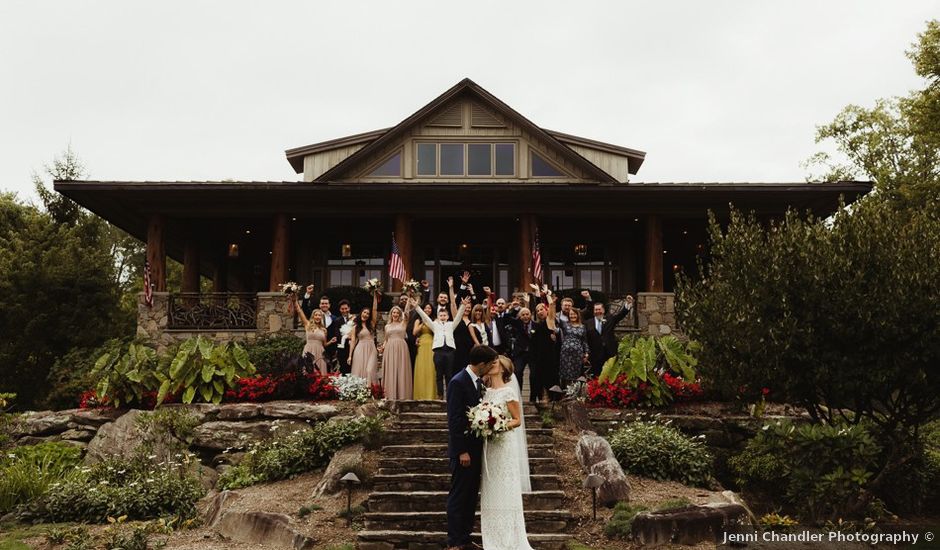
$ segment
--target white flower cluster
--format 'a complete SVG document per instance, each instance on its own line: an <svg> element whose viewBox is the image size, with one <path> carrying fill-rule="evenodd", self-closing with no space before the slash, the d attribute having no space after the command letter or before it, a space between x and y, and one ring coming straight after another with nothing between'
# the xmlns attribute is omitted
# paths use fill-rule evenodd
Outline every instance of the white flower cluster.
<svg viewBox="0 0 940 550"><path fill-rule="evenodd" d="M372 397L371 388L367 380L360 377L349 374L345 374L335 379L335 384L337 388L339 399L345 401L351 401L364 402Z"/></svg>
<svg viewBox="0 0 940 550"><path fill-rule="evenodd" d="M406 293L416 294L420 294L421 287L419 282L413 279L409 279L403 283L402 291Z"/></svg>
<svg viewBox="0 0 940 550"><path fill-rule="evenodd" d="M377 278L374 278L367 280L363 287L370 295L374 295L376 292L381 291L382 285L381 281Z"/></svg>
<svg viewBox="0 0 940 550"><path fill-rule="evenodd" d="M470 432L477 437L484 439L494 439L509 430L509 424L511 417L505 405L498 405L485 401L469 410L467 414L470 422Z"/></svg>
<svg viewBox="0 0 940 550"><path fill-rule="evenodd" d="M287 294L295 293L299 292L300 288L301 288L299 284L292 281L291 281L278 285L281 291Z"/></svg>

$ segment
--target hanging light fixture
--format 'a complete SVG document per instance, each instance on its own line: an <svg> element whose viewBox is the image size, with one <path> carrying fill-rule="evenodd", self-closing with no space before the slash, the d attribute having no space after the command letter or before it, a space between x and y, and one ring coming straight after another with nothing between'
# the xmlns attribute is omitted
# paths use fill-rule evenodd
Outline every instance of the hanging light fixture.
<svg viewBox="0 0 940 550"><path fill-rule="evenodd" d="M587 256L588 250L587 245L582 243L574 244L574 254L580 257L584 257Z"/></svg>
<svg viewBox="0 0 940 550"><path fill-rule="evenodd" d="M238 258L239 254L239 245L236 243L232 243L228 245L228 258Z"/></svg>
<svg viewBox="0 0 940 550"><path fill-rule="evenodd" d="M343 258L348 258L352 257L351 244L347 243L343 243L341 246L341 254Z"/></svg>

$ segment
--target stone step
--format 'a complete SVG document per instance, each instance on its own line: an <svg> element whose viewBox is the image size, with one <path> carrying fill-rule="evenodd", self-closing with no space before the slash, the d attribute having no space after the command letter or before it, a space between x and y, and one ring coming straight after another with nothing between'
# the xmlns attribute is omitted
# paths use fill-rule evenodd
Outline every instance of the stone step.
<svg viewBox="0 0 940 550"><path fill-rule="evenodd" d="M390 439L402 444L410 443L414 444L421 443L446 443L448 434L447 429L422 429L396 430L393 429L388 432ZM534 443L551 444L553 441L553 432L551 429L539 428L526 428L527 441L530 445Z"/></svg>
<svg viewBox="0 0 940 550"><path fill-rule="evenodd" d="M402 400L394 402L399 413L420 412L442 412L446 414L446 402L442 400Z"/></svg>
<svg viewBox="0 0 940 550"><path fill-rule="evenodd" d="M430 443L419 443L392 445L382 447L380 453L383 458L448 458L447 447L445 438L444 442ZM532 439L528 439L528 451L530 458L547 458L554 457L554 445L550 443L533 443Z"/></svg>
<svg viewBox="0 0 940 550"><path fill-rule="evenodd" d="M406 473L404 474L382 475L375 475L372 480L374 490L382 492L436 491L446 491L450 489L451 483L451 474ZM530 477L533 490L539 491L560 490L561 482L558 476L554 474L544 475L533 473Z"/></svg>
<svg viewBox="0 0 940 550"><path fill-rule="evenodd" d="M442 531L361 531L357 534L359 550L391 550L396 549L423 550L440 549L446 545L446 533ZM571 537L567 534L535 534L529 533L527 539L533 548L540 550L564 550L567 542ZM473 533L473 541L478 544L482 543L481 534Z"/></svg>
<svg viewBox="0 0 940 550"><path fill-rule="evenodd" d="M433 491L377 492L371 493L368 500L368 508L370 512L434 512L445 510L448 493L446 490ZM565 508L565 492L560 490L546 490L523 494L523 501L524 509L528 511L545 510L556 510Z"/></svg>
<svg viewBox="0 0 940 550"><path fill-rule="evenodd" d="M417 473L450 474L450 459L446 457L438 458L423 458L400 457L396 458L380 458L378 466L378 474ZM558 468L554 457L535 458L529 457L530 470L531 474L557 474Z"/></svg>
<svg viewBox="0 0 940 550"><path fill-rule="evenodd" d="M446 531L446 510L436 512L382 512L368 513L364 515L365 530L372 531L400 530L413 531ZM525 511L525 519L527 532L540 533L549 533L564 532L572 522L573 518L570 512L566 510L544 510L542 511ZM475 532L480 530L480 513L477 511L474 527Z"/></svg>

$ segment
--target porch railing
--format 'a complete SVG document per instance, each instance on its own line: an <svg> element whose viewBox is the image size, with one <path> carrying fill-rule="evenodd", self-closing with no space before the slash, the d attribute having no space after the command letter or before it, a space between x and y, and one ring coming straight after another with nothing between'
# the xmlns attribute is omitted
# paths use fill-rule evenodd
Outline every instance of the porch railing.
<svg viewBox="0 0 940 550"><path fill-rule="evenodd" d="M187 330L253 330L257 328L257 318L258 302L257 295L253 293L171 293L168 297L168 328Z"/></svg>

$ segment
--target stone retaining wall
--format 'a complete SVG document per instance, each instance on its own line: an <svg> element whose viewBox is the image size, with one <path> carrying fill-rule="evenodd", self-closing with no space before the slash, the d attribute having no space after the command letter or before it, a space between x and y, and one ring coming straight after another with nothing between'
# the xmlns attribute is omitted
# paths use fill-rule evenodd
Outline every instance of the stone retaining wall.
<svg viewBox="0 0 940 550"><path fill-rule="evenodd" d="M675 298L673 293L641 293L637 294L636 304L637 312L637 325L641 334L651 336L658 336L679 333L675 310Z"/></svg>

